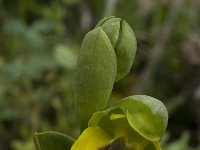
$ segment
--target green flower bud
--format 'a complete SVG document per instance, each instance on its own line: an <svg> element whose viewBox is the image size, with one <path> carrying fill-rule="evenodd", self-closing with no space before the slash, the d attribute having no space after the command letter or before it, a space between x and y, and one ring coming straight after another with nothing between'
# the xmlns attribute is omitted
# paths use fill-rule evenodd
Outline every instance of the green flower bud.
<svg viewBox="0 0 200 150"><path fill-rule="evenodd" d="M122 18L109 17L107 18L105 18L97 24L97 27L102 27L102 28L109 38L112 45L115 51L117 59L117 70L116 81L117 81L125 77L129 72L131 68L135 57L137 46L137 44L135 36L133 31L126 21L121 19Z"/></svg>
<svg viewBox="0 0 200 150"><path fill-rule="evenodd" d="M87 129L89 119L90 119L94 112L105 109L109 100L114 83L116 81L122 78L129 72L133 62L135 56L136 50L136 40L133 32L129 25L124 21L122 19L113 17L109 17L104 19L91 31L86 35L83 41L80 52L78 60L77 69L77 79L75 87L75 103L77 116L82 130Z"/></svg>

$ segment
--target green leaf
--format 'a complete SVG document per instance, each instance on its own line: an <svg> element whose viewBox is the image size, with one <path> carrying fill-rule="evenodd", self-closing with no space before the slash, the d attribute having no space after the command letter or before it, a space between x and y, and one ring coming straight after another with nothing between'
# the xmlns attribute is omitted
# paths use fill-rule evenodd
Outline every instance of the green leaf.
<svg viewBox="0 0 200 150"><path fill-rule="evenodd" d="M114 105L117 106L127 115L127 119L131 127L135 130L141 135L147 139L151 141L159 141L160 139L163 135L166 129L168 120L168 115L167 110L163 103L160 101L152 97L144 95L137 95L133 96L127 97L118 102L118 103Z"/></svg>
<svg viewBox="0 0 200 150"><path fill-rule="evenodd" d="M116 111L114 112L118 111L116 112L121 111L117 108L119 107L114 106L116 107L112 107L104 111L99 111L95 113L94 114L90 120L89 119L88 125L89 127L93 126L97 126L100 124L100 120L101 122L103 118L108 116L109 119L110 113ZM105 124L109 123L107 121L107 117L104 121Z"/></svg>
<svg viewBox="0 0 200 150"><path fill-rule="evenodd" d="M200 144L199 146L195 148L191 148L188 144L189 142L190 136L188 132L189 131L184 131L179 139L170 143L166 143L164 147L165 147L164 150L199 150L200 148Z"/></svg>
<svg viewBox="0 0 200 150"><path fill-rule="evenodd" d="M116 57L115 52L112 46L108 37L102 29L102 28L98 27L88 33L85 37L82 44L78 60L77 69L77 82L75 88L75 98L76 110L78 118L82 130L86 128L89 120L93 114L97 111L105 109L109 100L114 83L116 75L117 67Z"/></svg>
<svg viewBox="0 0 200 150"><path fill-rule="evenodd" d="M3 31L10 36L14 36L19 37L24 36L27 31L27 27L26 26L22 21L17 19L11 18L4 22L3 27Z"/></svg>
<svg viewBox="0 0 200 150"><path fill-rule="evenodd" d="M74 143L74 139L70 137L67 135L62 134L57 132L50 131L50 132L39 133L35 133L33 137L35 145L37 149L38 150L69 150L73 144Z"/></svg>
<svg viewBox="0 0 200 150"><path fill-rule="evenodd" d="M89 127L98 126L102 128L106 133L114 139L121 138L121 137L125 138L126 143L129 147L137 149L154 150L160 150L160 140L164 133L166 128L168 116L167 111L163 103L156 99L149 96L141 95L135 95L137 96L132 96L125 98L121 100L112 107L104 111L100 111L95 113L94 114L88 123Z"/></svg>
<svg viewBox="0 0 200 150"><path fill-rule="evenodd" d="M64 45L59 44L59 46L58 44L55 48L55 52L54 55L55 59L58 64L59 65L66 68L67 69L74 69L76 67L77 63L77 55L72 51L73 50L69 48Z"/></svg>

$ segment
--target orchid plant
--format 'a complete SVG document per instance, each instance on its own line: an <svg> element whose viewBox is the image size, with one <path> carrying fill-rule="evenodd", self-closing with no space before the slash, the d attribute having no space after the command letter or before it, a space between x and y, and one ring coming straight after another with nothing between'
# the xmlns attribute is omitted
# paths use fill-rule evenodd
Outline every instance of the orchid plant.
<svg viewBox="0 0 200 150"><path fill-rule="evenodd" d="M115 82L125 77L129 72L132 66L134 58L136 53L137 45L136 39L134 33L131 28L125 20L111 16L103 19L98 23L94 29L87 33L82 43L77 65L77 78L75 88L75 108L81 131L80 136L76 139L64 134L51 131L42 133L34 133L34 140L37 150L161 150L160 141L166 130L168 119L168 113L164 104L160 101L152 97L144 95L135 95L124 98L120 100L112 106L108 108L107 107L113 87Z"/></svg>

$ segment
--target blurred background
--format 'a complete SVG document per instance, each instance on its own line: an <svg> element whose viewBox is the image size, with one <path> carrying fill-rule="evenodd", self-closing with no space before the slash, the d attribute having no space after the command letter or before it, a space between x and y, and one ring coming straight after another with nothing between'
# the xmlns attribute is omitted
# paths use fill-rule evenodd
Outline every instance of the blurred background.
<svg viewBox="0 0 200 150"><path fill-rule="evenodd" d="M126 96L137 94L147 94L163 101L167 106L169 113L169 121L167 132L162 141L163 150L199 150L200 138L200 0L0 0L0 150L35 150L32 139L33 133L51 130L62 132L77 137L78 133L77 121L74 113L73 94L73 86L75 78L76 64L78 54L82 39L86 33L94 27L97 22L105 16L113 15L125 19L134 30L138 44L138 49L135 61L130 74L125 78L115 84L111 99L112 103Z"/></svg>

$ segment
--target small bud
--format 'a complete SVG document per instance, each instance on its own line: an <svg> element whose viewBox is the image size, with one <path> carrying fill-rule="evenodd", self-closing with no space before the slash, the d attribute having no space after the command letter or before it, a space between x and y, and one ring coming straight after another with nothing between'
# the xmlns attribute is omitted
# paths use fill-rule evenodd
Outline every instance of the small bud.
<svg viewBox="0 0 200 150"><path fill-rule="evenodd" d="M117 58L117 70L116 81L117 81L125 77L129 72L132 66L135 56L137 48L137 44L135 36L133 31L129 25L126 21L121 19L122 18L109 17L108 18L104 18L102 21L101 20L97 26L98 27L102 27L102 28L109 38L112 45L115 51Z"/></svg>

